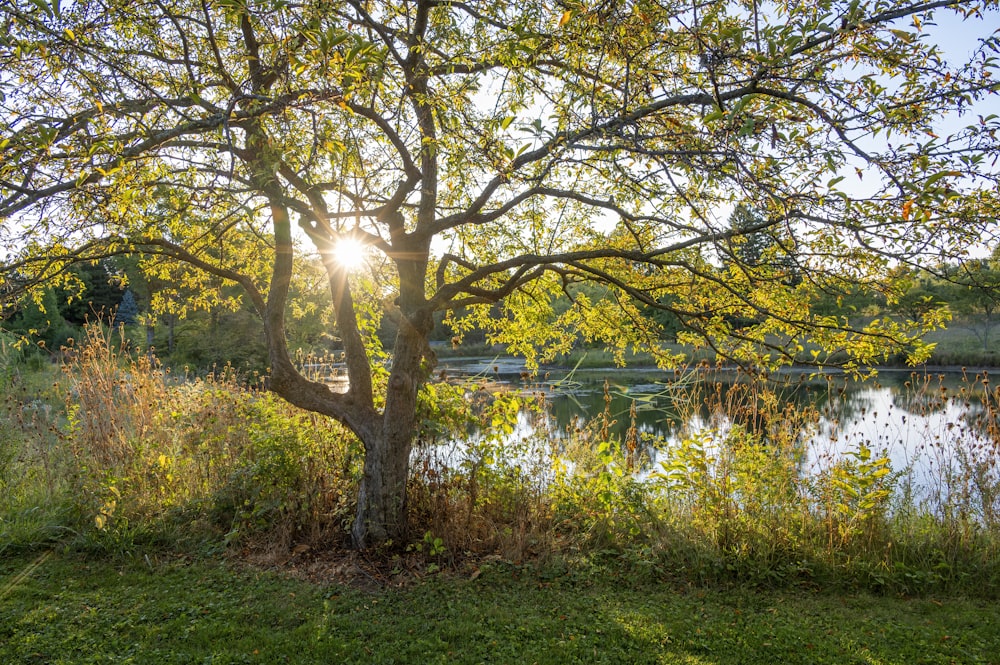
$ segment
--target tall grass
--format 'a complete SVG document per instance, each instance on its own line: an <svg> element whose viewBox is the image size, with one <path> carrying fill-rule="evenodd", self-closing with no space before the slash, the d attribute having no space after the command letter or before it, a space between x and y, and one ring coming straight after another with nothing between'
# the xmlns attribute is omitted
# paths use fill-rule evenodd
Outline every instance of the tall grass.
<svg viewBox="0 0 1000 665"><path fill-rule="evenodd" d="M0 554L12 548L44 546L52 540L65 536L65 526L71 505L66 469L61 451L60 411L55 389L57 374L41 355L26 354L15 338L0 330L0 424Z"/></svg>
<svg viewBox="0 0 1000 665"><path fill-rule="evenodd" d="M939 411L942 400L962 405L965 421L942 424L938 435L920 444L938 458L938 464L918 475L916 467L895 468L881 441L832 442L824 449L823 437L836 437L821 407L778 398L780 388L754 379L730 385L704 380L688 388L687 399L677 401L679 429L671 440L647 440L657 456L641 478L629 472L631 446L627 441L607 440L605 427L575 459L589 461L558 477L551 494L563 519L561 525L582 550L611 551L652 571L707 582L739 581L757 583L852 587L901 592L962 588L970 592L995 594L1000 590L1000 465L998 393L985 374L972 376L953 394L931 379L909 384L911 400L929 411ZM843 390L831 383L829 399L836 400Z"/></svg>
<svg viewBox="0 0 1000 665"><path fill-rule="evenodd" d="M296 410L267 393L249 388L227 367L203 377L176 376L149 357L132 353L123 337L103 326L87 326L84 338L66 350L62 378L56 387L63 401L59 416L50 419L47 438L39 428L14 415L28 407L10 402L4 423L10 444L19 448L22 466L46 470L54 477L71 509L63 527L83 545L118 553L136 552L144 543L233 544L286 548L302 542L314 546L339 542L352 512L360 456L357 441L335 422ZM55 470L48 457L59 458Z"/></svg>
<svg viewBox="0 0 1000 665"><path fill-rule="evenodd" d="M694 582L860 588L903 593L954 591L995 597L1000 589L1000 393L985 374L973 374L954 392L931 378L910 381L907 409L938 411L943 403L961 406L961 421L945 424L924 445L937 455L931 478L916 478L913 467L896 468L878 440L823 447L816 442L837 436L829 410L845 393L832 381L822 401L782 400L782 388L756 379L729 384L706 379L678 382L674 434L669 441L642 433L634 423L616 438L610 410L574 432L547 431L544 400L481 386L431 385L421 396L421 419L408 494L413 538L404 547L427 567L442 567L468 556L498 555L511 560L578 559L609 561L634 573ZM7 398L0 420L0 520L5 543L26 547L58 537L105 553L136 554L151 546L242 550L249 547L284 552L346 546L363 455L357 439L331 420L296 410L223 368L206 376L175 375L151 358L133 353L114 331L94 325L66 354L61 378L38 395Z"/></svg>
<svg viewBox="0 0 1000 665"><path fill-rule="evenodd" d="M412 478L408 492L413 531L434 539L441 538L442 554L498 554L510 560L519 561L552 550L552 519L548 489L554 452L551 441L541 428L543 404L538 398L520 396L511 392L493 392L483 389L468 391L468 387L437 384L425 391L426 414L425 423L433 423L432 432L425 426L414 454ZM515 435L519 431L528 431L528 435Z"/></svg>

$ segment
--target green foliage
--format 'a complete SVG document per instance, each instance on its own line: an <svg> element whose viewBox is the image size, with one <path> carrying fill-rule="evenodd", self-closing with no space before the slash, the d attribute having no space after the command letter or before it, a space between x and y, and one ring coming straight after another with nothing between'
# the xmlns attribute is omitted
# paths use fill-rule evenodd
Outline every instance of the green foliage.
<svg viewBox="0 0 1000 665"><path fill-rule="evenodd" d="M9 414L4 414L8 416L0 422L0 496L9 497L14 493L18 469L17 461L20 456L20 450L21 442L17 439L14 429L8 422ZM4 505L3 513L7 514L10 509L10 505Z"/></svg>
<svg viewBox="0 0 1000 665"><path fill-rule="evenodd" d="M116 268L108 261L82 263L72 267L67 278L57 290L57 297L60 313L69 324L78 327L90 321L111 319L123 298L121 281L114 273Z"/></svg>
<svg viewBox="0 0 1000 665"><path fill-rule="evenodd" d="M571 438L555 461L551 497L557 527L570 542L577 541L587 549L626 548L631 544L655 541L661 516L653 509L654 492L652 486L636 478L635 474L642 462L639 458L639 437L635 424L636 409L634 401L630 412L631 424L622 441L610 435L610 428L614 423L610 412L611 404L609 385L606 380L604 387L605 410L576 437Z"/></svg>
<svg viewBox="0 0 1000 665"><path fill-rule="evenodd" d="M862 443L857 450L847 451L841 460L834 464L826 477L821 477L818 483L821 503L826 511L826 520L830 527L830 540L839 539L842 544L858 538L873 537L881 522L887 518L889 505L899 473L893 474L889 458L885 456L873 458L872 450Z"/></svg>
<svg viewBox="0 0 1000 665"><path fill-rule="evenodd" d="M185 0L136 5L125 0L77 0L67 8L45 1L1 0L0 236L6 248L0 290L64 288L70 323L81 323L80 291L133 281L142 292L147 329L157 344L156 315L165 318L167 351L204 368L228 359L244 370L271 363L273 389L290 402L333 417L362 437L372 466L405 476L410 444L420 428L416 396L434 368L428 341L442 314L459 339L474 326L536 367L581 343L605 347L620 365L630 352L648 351L663 368L683 362L662 340L770 370L799 360L808 347L812 364L842 363L856 373L894 356L921 363L931 351L920 338L944 322L940 311L909 320L864 314L863 321L815 306L823 298L882 293L898 264L918 264L930 255L957 260L996 237L999 118L979 110L995 89L997 35L988 35L966 61L951 63L934 40L941 15L985 33L992 7L912 3L892 10L873 0L757 5L676 0L556 8L538 0L498 3L365 3L208 2L192 12ZM402 537L405 477L378 484L391 494L359 500L357 543ZM346 395L309 383L292 362L296 349L343 351L351 382ZM67 338L48 306L24 314L53 350ZM229 349L216 338L239 327L250 310L263 325ZM197 310L210 319L190 322L198 336L174 339L176 322ZM354 273L336 254L347 240L366 261ZM716 214L739 201L743 219L725 229ZM965 114L979 123L943 135L949 119ZM231 329L217 326L226 313L239 314ZM295 282L313 268L320 279ZM315 324L288 325L315 314Z"/></svg>
<svg viewBox="0 0 1000 665"><path fill-rule="evenodd" d="M956 398L971 405L965 426L984 433L980 444L961 448L939 474L940 494L914 494L909 470L893 468L888 457L867 444L806 462L806 442L818 431L819 407L779 398L772 385L746 379L732 384L678 380L677 423L691 423L673 442L654 440L638 430L634 406L621 436L614 435L609 388L605 413L575 433L546 430L546 412L536 400L477 381L473 385L428 384L420 396L423 421L407 488L410 539L396 549L422 572L460 567L480 556L577 566L586 561L644 579L670 579L705 585L739 583L753 586L858 589L914 594L953 592L990 595L1000 580L1000 480L993 457L998 395L985 375L975 375L953 396L944 395L934 382L911 383L907 410ZM203 378L173 375L94 325L68 357L53 400L50 373L18 387L36 397L7 400L0 424L0 530L10 551L36 548L56 540L121 560L145 552L260 548L280 557L305 545L317 550L345 543L355 507L363 456L359 442L335 421L291 408L275 396L246 388L229 369ZM537 419L526 436L525 419Z"/></svg>
<svg viewBox="0 0 1000 665"><path fill-rule="evenodd" d="M20 308L7 324L7 330L35 343L41 348L56 351L74 335L75 329L67 323L60 313L58 300L54 289L48 288L39 294L38 299L28 298L22 301Z"/></svg>
<svg viewBox="0 0 1000 665"><path fill-rule="evenodd" d="M267 356L262 327L258 318L244 308L236 311L221 310L207 313L198 312L189 314L182 320L171 322L168 331L159 326L154 339L154 347L167 349L170 345L170 351L164 354L164 362L176 368L186 368L202 373L229 365L246 375L255 373L262 374L267 368ZM172 336L168 346L166 335Z"/></svg>
<svg viewBox="0 0 1000 665"><path fill-rule="evenodd" d="M58 432L60 410L51 403L52 372L46 367L34 371L27 365L18 366L14 375L0 381L5 396L0 405L0 554L23 549L33 550L65 537L72 512L72 495L69 477L73 470L62 447L63 442Z"/></svg>
<svg viewBox="0 0 1000 665"><path fill-rule="evenodd" d="M477 389L469 395L466 387L430 383L423 399L435 399L436 411L444 415L431 430L422 430L432 436L422 435L414 453L414 471L408 491L413 531L429 528L449 552L484 554L498 552L511 559L518 560L547 550L551 523L545 491L546 477L551 464L551 448L541 431L528 436L516 432L520 418L541 417L537 400L506 391Z"/></svg>
<svg viewBox="0 0 1000 665"><path fill-rule="evenodd" d="M286 546L299 541L313 543L340 540L352 515L361 452L356 439L339 425L315 415L292 411L273 396L265 395L242 404L237 415L238 421L249 423L239 456L230 467L224 483L215 490L210 510L221 524L232 521L227 540L260 536Z"/></svg>
<svg viewBox="0 0 1000 665"><path fill-rule="evenodd" d="M207 378L175 377L151 364L147 355L130 356L126 346L112 347L108 330L90 325L65 372L66 415L64 444L70 457L64 480L71 487L75 516L71 525L83 545L117 555L133 554L141 542L203 539L283 548L294 542L338 542L351 512L357 480L359 453L355 439L335 422L295 410L269 394L256 394L241 386L230 369Z"/></svg>
<svg viewBox="0 0 1000 665"><path fill-rule="evenodd" d="M24 353L21 345L17 344L17 337L1 327L0 328L0 388L5 388L12 382L18 367L23 360Z"/></svg>

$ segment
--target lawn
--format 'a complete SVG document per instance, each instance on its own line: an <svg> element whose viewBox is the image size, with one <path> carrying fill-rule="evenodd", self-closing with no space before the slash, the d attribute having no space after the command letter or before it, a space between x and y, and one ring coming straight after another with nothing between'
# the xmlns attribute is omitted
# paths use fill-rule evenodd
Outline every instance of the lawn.
<svg viewBox="0 0 1000 665"><path fill-rule="evenodd" d="M624 579L607 572L538 571L506 565L483 566L475 575L437 575L401 588L362 589L329 584L317 584L219 563L158 556L120 565L59 552L13 556L0 560L0 663L667 663L671 664L834 663L1000 663L1000 605L956 598L907 598L697 588Z"/></svg>

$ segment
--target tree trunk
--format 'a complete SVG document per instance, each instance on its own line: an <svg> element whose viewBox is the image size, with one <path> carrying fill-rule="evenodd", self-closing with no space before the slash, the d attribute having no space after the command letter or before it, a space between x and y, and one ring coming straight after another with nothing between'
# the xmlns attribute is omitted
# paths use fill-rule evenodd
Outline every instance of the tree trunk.
<svg viewBox="0 0 1000 665"><path fill-rule="evenodd" d="M404 543L407 537L406 487L408 478L411 447L415 431L417 396L423 373L421 364L426 346L426 333L415 329L404 320L397 337L392 368L387 388L386 401L381 424L370 441L364 441L365 455L363 475L360 484L356 517L352 530L353 545L359 549L378 544Z"/></svg>

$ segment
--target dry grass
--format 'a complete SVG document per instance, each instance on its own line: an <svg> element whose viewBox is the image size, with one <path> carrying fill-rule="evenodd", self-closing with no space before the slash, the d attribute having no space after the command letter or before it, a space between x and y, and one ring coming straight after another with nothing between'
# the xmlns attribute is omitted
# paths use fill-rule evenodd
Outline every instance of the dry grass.
<svg viewBox="0 0 1000 665"><path fill-rule="evenodd" d="M871 444L808 457L806 442L816 439L824 414L817 406L780 399L773 386L754 381L686 383L677 442L650 440L633 425L620 441L610 433L609 413L577 432L557 436L539 425L545 418L512 393L468 392L463 387L432 386L422 398L422 421L408 496L413 537L399 561L422 561L427 568L460 564L467 557L500 556L510 561L611 558L633 570L699 582L739 581L762 585L845 586L916 593L957 588L977 595L1000 588L998 391L984 374L969 376L958 393L943 393L933 380L910 387L910 409L938 409L944 400L964 404L970 416L928 443L948 462L938 466L937 491L923 498L912 493L905 469L891 468L884 453ZM0 479L21 499L2 503L7 535L16 532L8 525L32 505L70 505L62 533L75 533L78 543L117 554L136 554L154 543L171 548L210 547L265 552L269 560L284 561L345 544L352 516L363 453L357 441L335 422L294 409L275 397L247 386L232 370L223 369L203 377L175 376L145 356L136 356L113 331L94 326L67 355L60 386L66 421L44 413L43 404L7 402ZM44 479L42 494L25 491L20 478ZM957 427L978 433L975 439L948 436ZM652 469L643 452L657 450L657 465ZM838 399L838 386L830 385L826 403ZM524 419L541 418L529 428Z"/></svg>

